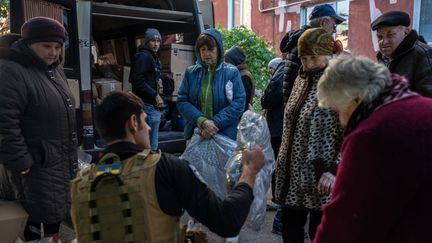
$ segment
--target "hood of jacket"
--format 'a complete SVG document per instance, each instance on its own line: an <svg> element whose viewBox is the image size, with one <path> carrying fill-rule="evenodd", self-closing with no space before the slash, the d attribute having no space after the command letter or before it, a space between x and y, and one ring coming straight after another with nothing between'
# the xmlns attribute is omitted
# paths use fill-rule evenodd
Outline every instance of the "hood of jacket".
<svg viewBox="0 0 432 243"><path fill-rule="evenodd" d="M297 51L297 46L298 40L302 34L306 29L307 29L311 27L307 25L305 25L300 28L300 29L287 32L281 41L280 46L280 51L283 53L292 52Z"/></svg>
<svg viewBox="0 0 432 243"><path fill-rule="evenodd" d="M219 53L218 54L218 60L216 65L216 69L219 69L224 61L224 50L222 38L220 32L215 29L211 28L204 31L202 34L205 34L215 39L218 49ZM203 66L199 50L195 45L195 53L197 61L196 64L200 66Z"/></svg>

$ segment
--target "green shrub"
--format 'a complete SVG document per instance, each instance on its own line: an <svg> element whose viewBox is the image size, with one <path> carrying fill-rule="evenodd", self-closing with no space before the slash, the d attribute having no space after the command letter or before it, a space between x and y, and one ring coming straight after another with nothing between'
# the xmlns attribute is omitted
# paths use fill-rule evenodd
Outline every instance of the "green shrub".
<svg viewBox="0 0 432 243"><path fill-rule="evenodd" d="M233 46L241 46L245 51L247 59L246 63L250 71L254 78L256 85L256 90L259 90L262 94L268 83L271 76L268 74L267 67L268 62L275 57L275 53L274 48L270 48L271 44L265 40L262 36L257 36L255 32L250 31L244 26L235 27L231 30L224 29L219 26L217 28L222 34L223 41L225 50L227 50ZM255 111L261 112L260 98L255 96L253 103Z"/></svg>

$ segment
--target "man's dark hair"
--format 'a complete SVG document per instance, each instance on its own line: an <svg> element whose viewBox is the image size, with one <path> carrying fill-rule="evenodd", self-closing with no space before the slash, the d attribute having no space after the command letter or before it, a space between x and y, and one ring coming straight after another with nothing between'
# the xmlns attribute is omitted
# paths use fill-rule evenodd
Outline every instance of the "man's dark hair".
<svg viewBox="0 0 432 243"><path fill-rule="evenodd" d="M196 42L196 48L198 51L201 47L206 46L210 49L213 50L211 49L217 48L217 44L215 39L209 35L205 34L200 34Z"/></svg>
<svg viewBox="0 0 432 243"><path fill-rule="evenodd" d="M139 118L143 110L144 103L141 99L132 93L121 92L119 91L114 91L104 98L100 104L96 106L95 113L95 122L96 128L102 138L106 141L112 141L118 139L122 139L126 137L125 125L127 121L132 115L137 115L139 124L141 122Z"/></svg>

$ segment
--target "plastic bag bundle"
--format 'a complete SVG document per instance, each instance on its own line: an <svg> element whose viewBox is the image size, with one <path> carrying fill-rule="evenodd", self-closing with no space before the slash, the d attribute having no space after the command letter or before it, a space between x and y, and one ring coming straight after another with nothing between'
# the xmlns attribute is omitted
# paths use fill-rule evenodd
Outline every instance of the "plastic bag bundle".
<svg viewBox="0 0 432 243"><path fill-rule="evenodd" d="M80 148L77 151L78 162L78 166L79 170L82 170L90 166L91 165L92 157L91 155L85 152Z"/></svg>
<svg viewBox="0 0 432 243"><path fill-rule="evenodd" d="M247 225L254 230L259 231L264 221L266 213L267 193L270 186L272 173L274 169L275 160L273 151L270 140L271 138L267 123L264 117L252 111L245 111L238 126L237 139L237 146L233 155L226 165L226 176L228 187L231 189L237 182L241 174L241 167L242 151L245 149L252 149L257 144L261 146L265 155L266 163L259 173L257 174L254 187L254 194L255 198L251 206L247 222Z"/></svg>
<svg viewBox="0 0 432 243"><path fill-rule="evenodd" d="M224 199L226 192L225 165L234 152L236 146L236 142L229 138L219 134L214 135L211 139L205 139L199 134L201 133L200 129L196 128L190 142L181 156L184 159L194 166L201 175L210 189L216 193L219 198Z"/></svg>

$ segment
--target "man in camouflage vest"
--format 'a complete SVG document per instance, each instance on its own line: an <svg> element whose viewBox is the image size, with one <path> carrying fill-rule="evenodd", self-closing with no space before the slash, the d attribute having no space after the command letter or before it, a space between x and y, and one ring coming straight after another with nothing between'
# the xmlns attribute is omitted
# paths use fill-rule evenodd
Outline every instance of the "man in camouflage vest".
<svg viewBox="0 0 432 243"><path fill-rule="evenodd" d="M204 224L212 231L223 237L231 237L238 234L248 214L253 198L253 187L256 175L264 164L264 155L259 145L250 151L243 152L242 174L236 186L224 200L219 199L206 185L196 170L186 161L165 153L150 152L149 127L145 121L146 115L143 111L143 101L132 93L114 92L105 98L95 111L95 122L97 130L108 145L104 155L98 165L93 165L88 169L83 171L72 182L72 217L79 242L178 242L182 240L179 221L184 209L193 217Z"/></svg>

